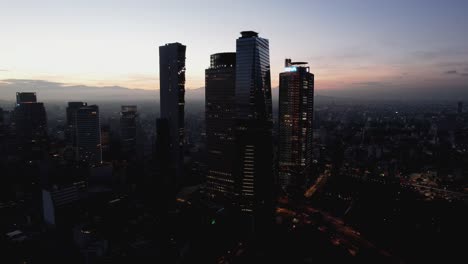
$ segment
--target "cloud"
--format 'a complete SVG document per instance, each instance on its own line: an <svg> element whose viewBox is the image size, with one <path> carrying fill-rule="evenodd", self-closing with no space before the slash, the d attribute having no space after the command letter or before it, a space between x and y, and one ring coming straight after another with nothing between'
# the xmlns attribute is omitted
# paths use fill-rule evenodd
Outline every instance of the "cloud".
<svg viewBox="0 0 468 264"><path fill-rule="evenodd" d="M457 74L458 73L457 70L448 70L450 71L446 71L443 73L448 74Z"/></svg>
<svg viewBox="0 0 468 264"><path fill-rule="evenodd" d="M417 52L413 52L413 56L418 59L429 60L431 60L440 57L441 54L439 52L431 51L415 51Z"/></svg>
<svg viewBox="0 0 468 264"><path fill-rule="evenodd" d="M389 82L370 81L368 82L361 82L353 83L354 85L369 86L388 86L392 84Z"/></svg>
<svg viewBox="0 0 468 264"><path fill-rule="evenodd" d="M331 61L342 60L350 60L366 58L372 57L373 54L367 51L362 50L354 47L355 48L350 48L337 52L330 54L315 56L306 57L307 60L312 61L333 60Z"/></svg>
<svg viewBox="0 0 468 264"><path fill-rule="evenodd" d="M462 73L461 76L468 77L468 73Z"/></svg>
<svg viewBox="0 0 468 264"><path fill-rule="evenodd" d="M412 52L412 56L417 59L420 60L431 61L446 60L451 58L452 60L455 59L466 58L468 55L468 51L464 48L462 49L450 49L430 50L418 51ZM466 62L460 62L462 63L466 65ZM454 63L452 62L448 62L448 64ZM447 62L443 62L441 63L445 63Z"/></svg>

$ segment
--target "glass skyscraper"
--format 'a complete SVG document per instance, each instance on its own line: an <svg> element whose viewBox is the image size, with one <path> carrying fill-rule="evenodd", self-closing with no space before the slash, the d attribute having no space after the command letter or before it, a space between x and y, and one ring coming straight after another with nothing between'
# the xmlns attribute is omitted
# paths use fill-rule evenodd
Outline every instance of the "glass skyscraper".
<svg viewBox="0 0 468 264"><path fill-rule="evenodd" d="M66 143L70 146L76 147L76 132L75 128L76 118L76 111L80 108L88 105L84 102L68 102L68 105L66 109L67 121L67 125L65 129L65 133Z"/></svg>
<svg viewBox="0 0 468 264"><path fill-rule="evenodd" d="M138 120L137 106L133 105L130 105L121 107L120 128L120 137L122 145L121 144L122 149L122 153L125 159L129 160L136 159L137 124Z"/></svg>
<svg viewBox="0 0 468 264"><path fill-rule="evenodd" d="M237 192L236 187L236 179L234 173L234 142L235 112L235 77L236 53L232 52L228 53L220 53L211 55L211 59L210 68L205 70L205 111L207 146L207 194L216 201L221 203L225 201L232 201Z"/></svg>
<svg viewBox="0 0 468 264"><path fill-rule="evenodd" d="M98 106L94 105L84 106L76 110L76 117L75 122L77 150L77 157L79 161L87 163L91 165L96 165L102 162L101 130L100 123L99 110Z"/></svg>
<svg viewBox="0 0 468 264"><path fill-rule="evenodd" d="M271 209L273 182L272 121L271 84L270 75L269 52L269 43L267 39L260 38L256 32L245 30L237 40L236 47L236 78L235 89L236 111L236 129L235 133L236 143L236 166L238 178L239 202L241 211L252 216L254 229L264 216L268 216Z"/></svg>
<svg viewBox="0 0 468 264"><path fill-rule="evenodd" d="M185 62L186 46L179 43L172 43L159 47L160 93L160 119L167 119L170 137L169 141L170 154L169 152L171 165L175 169L176 184L179 185L182 183L183 172L184 142L184 138L185 134L184 129L185 90Z"/></svg>
<svg viewBox="0 0 468 264"><path fill-rule="evenodd" d="M313 123L314 83L314 75L310 72L306 62L293 62L289 59L285 60L285 72L280 73L279 100L279 143L278 148L279 161L278 174L281 187L286 188L290 187L302 191L306 188L306 185L311 176Z"/></svg>
<svg viewBox="0 0 468 264"><path fill-rule="evenodd" d="M13 114L13 124L17 148L17 153L22 160L39 160L43 158L46 153L48 144L47 125L46 111L43 103L37 102L36 95L35 93L17 93L17 102Z"/></svg>

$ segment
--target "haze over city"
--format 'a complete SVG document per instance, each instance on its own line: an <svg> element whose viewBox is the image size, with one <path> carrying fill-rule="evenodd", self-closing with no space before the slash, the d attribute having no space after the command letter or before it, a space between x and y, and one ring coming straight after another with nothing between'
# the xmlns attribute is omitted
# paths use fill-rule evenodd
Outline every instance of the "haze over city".
<svg viewBox="0 0 468 264"><path fill-rule="evenodd" d="M316 76L316 90L318 94L337 96L377 99L452 99L467 95L468 70L468 37L466 33L468 2L460 0L447 1L443 6L439 1L296 1L292 4L286 1L127 1L1 1L0 6L0 31L2 35L0 46L0 89L24 87L27 79L31 88L40 91L41 83L48 82L58 83L60 87L82 85L94 87L115 86L136 89L158 90L158 46L170 42L187 43L187 89L204 88L204 69L209 66L209 55L218 51L232 51L236 49L232 40L240 30L251 29L269 37L271 53L272 87L278 87L278 73L282 71L284 58L291 57L307 61ZM10 96L0 92L0 100Z"/></svg>

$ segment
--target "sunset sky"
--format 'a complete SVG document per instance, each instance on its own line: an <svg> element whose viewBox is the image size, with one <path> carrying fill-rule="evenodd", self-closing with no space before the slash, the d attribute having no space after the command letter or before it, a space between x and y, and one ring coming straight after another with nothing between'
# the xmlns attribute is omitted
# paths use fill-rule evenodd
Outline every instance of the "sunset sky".
<svg viewBox="0 0 468 264"><path fill-rule="evenodd" d="M278 86L278 74L283 70L284 58L288 57L298 61L308 61L316 78L316 90L384 89L467 88L468 78L468 1L442 0L360 0L292 1L222 0L164 1L134 0L130 1L108 0L88 0L72 1L62 0L22 1L0 0L0 80L11 79L43 80L69 84L80 84L94 86L120 86L132 88L155 89L159 88L158 71L158 46L172 42L187 44L187 89L204 87L204 71L209 65L209 54L235 50L235 41L243 30L254 30L270 40L270 60L272 71L272 87Z"/></svg>

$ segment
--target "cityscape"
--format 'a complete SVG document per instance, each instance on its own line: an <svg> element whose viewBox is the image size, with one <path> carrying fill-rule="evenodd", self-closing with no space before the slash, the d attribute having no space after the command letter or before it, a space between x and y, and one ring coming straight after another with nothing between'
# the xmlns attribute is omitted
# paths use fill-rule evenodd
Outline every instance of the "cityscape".
<svg viewBox="0 0 468 264"><path fill-rule="evenodd" d="M300 37L288 39L289 50L278 50L274 43L281 41L253 25L228 33L229 39L220 36L219 43L228 42L233 49L228 51L215 42L205 44L214 50L204 57L203 82L199 88L192 79L189 57L201 51L191 48L191 43L158 40L151 43L153 67L158 71L151 80L158 83L158 89L130 89L117 85L69 84L65 82L2 76L14 70L0 70L0 229L1 263L376 263L460 263L465 257L468 216L468 94L468 49L458 52L459 62L450 64L455 70L443 70L442 75L457 78L441 86L447 97L415 87L411 88L422 93L420 98L399 90L396 83L381 85L399 95L386 97L371 89L377 82L366 79L351 82L368 88L356 90L355 96L319 87L329 85L310 53L299 56L295 49ZM376 67L364 69L371 75L381 70ZM283 58L281 63L273 64L277 57ZM345 55L337 62L345 64Z"/></svg>

